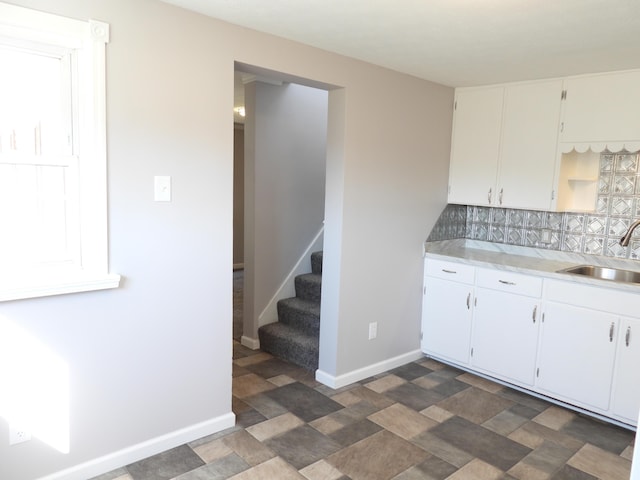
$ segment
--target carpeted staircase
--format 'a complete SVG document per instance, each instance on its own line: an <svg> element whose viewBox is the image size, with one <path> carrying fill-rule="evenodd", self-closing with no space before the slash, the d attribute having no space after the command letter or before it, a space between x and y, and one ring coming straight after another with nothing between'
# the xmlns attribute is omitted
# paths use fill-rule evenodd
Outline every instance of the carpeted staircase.
<svg viewBox="0 0 640 480"><path fill-rule="evenodd" d="M312 273L300 275L295 278L295 287L296 297L280 300L277 305L278 313L278 321L259 328L258 332L261 350L265 351L309 370L314 370L318 369L320 316L320 308L322 273L322 251L312 253L311 258Z"/></svg>

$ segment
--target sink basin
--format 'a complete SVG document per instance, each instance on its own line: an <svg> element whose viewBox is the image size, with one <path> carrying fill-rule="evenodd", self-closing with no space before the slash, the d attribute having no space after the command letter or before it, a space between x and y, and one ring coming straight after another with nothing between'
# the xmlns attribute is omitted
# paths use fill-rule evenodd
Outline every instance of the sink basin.
<svg viewBox="0 0 640 480"><path fill-rule="evenodd" d="M598 279L608 280L626 283L640 283L640 272L631 271L627 270L589 265L582 265L580 266L572 267L558 271L558 273L566 273L580 275Z"/></svg>

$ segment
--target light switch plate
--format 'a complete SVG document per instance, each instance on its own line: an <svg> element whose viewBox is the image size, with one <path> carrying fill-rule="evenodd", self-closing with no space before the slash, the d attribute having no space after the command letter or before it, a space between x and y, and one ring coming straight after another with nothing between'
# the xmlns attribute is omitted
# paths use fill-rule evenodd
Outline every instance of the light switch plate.
<svg viewBox="0 0 640 480"><path fill-rule="evenodd" d="M171 176L154 176L154 200L160 202L171 202Z"/></svg>

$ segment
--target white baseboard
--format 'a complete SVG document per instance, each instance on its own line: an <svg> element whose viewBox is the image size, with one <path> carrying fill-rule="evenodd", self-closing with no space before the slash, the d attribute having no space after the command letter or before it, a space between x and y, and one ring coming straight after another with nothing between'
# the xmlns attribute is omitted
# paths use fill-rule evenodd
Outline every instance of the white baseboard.
<svg viewBox="0 0 640 480"><path fill-rule="evenodd" d="M241 336L241 341L240 343L244 346L252 350L257 350L260 348L260 344L259 339L255 339L250 337L244 336Z"/></svg>
<svg viewBox="0 0 640 480"><path fill-rule="evenodd" d="M39 480L85 480L111 471L140 460L218 432L235 425L235 416L232 412L152 439L69 468L40 478Z"/></svg>
<svg viewBox="0 0 640 480"><path fill-rule="evenodd" d="M321 370L317 370L315 376L317 381L334 389L341 388L355 382L406 364L420 359L424 357L422 351L418 349L399 356L382 361L353 371L339 376L333 376Z"/></svg>

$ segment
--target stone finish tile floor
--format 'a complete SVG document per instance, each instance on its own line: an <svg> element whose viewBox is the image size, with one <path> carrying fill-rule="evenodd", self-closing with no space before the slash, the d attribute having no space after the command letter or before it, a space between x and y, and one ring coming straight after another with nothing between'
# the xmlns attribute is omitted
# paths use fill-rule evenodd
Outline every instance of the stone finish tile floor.
<svg viewBox="0 0 640 480"><path fill-rule="evenodd" d="M416 480L470 479L577 480L625 480L629 478L634 438L633 432L591 418L426 358L337 390L315 382L313 374L262 352L249 350L234 340L233 407L237 420L235 427L170 450L98 477L93 480L210 480L219 479L250 480Z"/></svg>

